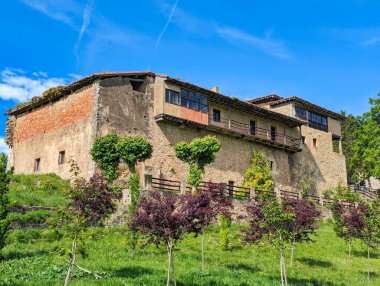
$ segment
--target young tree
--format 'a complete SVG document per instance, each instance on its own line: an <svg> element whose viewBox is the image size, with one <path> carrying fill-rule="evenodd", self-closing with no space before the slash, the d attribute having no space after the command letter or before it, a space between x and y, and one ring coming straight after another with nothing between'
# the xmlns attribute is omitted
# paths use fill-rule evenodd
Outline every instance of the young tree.
<svg viewBox="0 0 380 286"><path fill-rule="evenodd" d="M274 183L271 172L270 167L270 162L266 161L264 152L253 151L253 154L250 167L245 171L244 176L244 187L250 188L253 187L263 200L267 197L263 193L273 189Z"/></svg>
<svg viewBox="0 0 380 286"><path fill-rule="evenodd" d="M330 208L332 212L332 216L334 225L334 230L338 237L340 237L344 239L348 244L348 248L349 258L351 257L351 246L353 238L347 230L343 222L343 220L346 210L343 204L341 203L337 200L335 200L331 206Z"/></svg>
<svg viewBox="0 0 380 286"><path fill-rule="evenodd" d="M379 206L377 202L373 203L367 204L359 204L357 208L351 209L344 215L343 222L343 226L346 228L348 233L351 237L359 239L365 244L367 248L368 269L368 280L370 280L370 249L374 248L378 245L380 236L380 211Z"/></svg>
<svg viewBox="0 0 380 286"><path fill-rule="evenodd" d="M118 134L113 133L108 135L107 135L96 138L91 150L91 154L93 159L98 165L103 172L104 175L111 184L119 175L118 168L120 161L120 156L116 147L119 140Z"/></svg>
<svg viewBox="0 0 380 286"><path fill-rule="evenodd" d="M72 182L72 187L66 197L71 201L67 207L56 210L48 221L50 226L58 232L63 230L66 235L72 240L72 245L71 249L63 247L57 247L56 251L63 256L68 254L70 258L69 265L64 286L68 285L73 275L75 266L87 272L92 273L80 267L76 263L76 256L78 252L83 256L87 256L85 245L86 239L88 239L88 227L99 225L106 218L116 210L116 200L120 198L120 194L116 194L113 189L109 187L105 179L100 176L95 176L86 182L83 178L79 177L79 169L73 160L71 164L71 169L74 175Z"/></svg>
<svg viewBox="0 0 380 286"><path fill-rule="evenodd" d="M297 200L299 199L290 199L284 201L283 204L284 211L290 213L294 214L295 221L291 226L290 233L292 241L291 242L291 253L290 266L292 267L293 263L294 251L295 243L309 242L312 241L310 235L315 234L316 230L319 226L317 220L320 218L321 212L316 209L307 199Z"/></svg>
<svg viewBox="0 0 380 286"><path fill-rule="evenodd" d="M225 184L208 183L206 189L202 189L196 194L187 196L187 209L189 213L189 217L192 217L194 220L191 231L197 235L201 233L202 240L201 271L204 272L205 234L205 229L210 225L212 221L216 219L218 215L223 216L226 220L230 221L230 216L229 212L232 207L232 203L227 197L225 193ZM223 234L227 234L228 229L223 229L223 232L221 227L221 231Z"/></svg>
<svg viewBox="0 0 380 286"><path fill-rule="evenodd" d="M166 247L168 255L167 286L170 284L171 270L173 271L173 275L174 285L176 285L176 280L174 262L174 251L176 243L183 238L184 235L194 229L194 217L192 217L193 207L187 200L191 197L164 193L152 192L141 198L136 211L131 218L129 222L129 226L132 231L139 232L148 236L148 242L158 246L162 245Z"/></svg>
<svg viewBox="0 0 380 286"><path fill-rule="evenodd" d="M5 241L6 237L9 227L10 222L8 216L10 205L9 199L7 195L9 191L10 181L10 174L7 170L7 158L5 154L0 154L0 252L5 246Z"/></svg>
<svg viewBox="0 0 380 286"><path fill-rule="evenodd" d="M145 138L138 136L127 136L119 139L116 148L122 162L124 162L128 167L131 174L129 178L129 186L131 194L131 203L129 209L129 217L132 217L136 209L136 205L139 203L140 195L139 176L136 172L136 167L137 163L142 162L152 157L153 147ZM133 250L136 246L137 242L137 234L133 232L129 232L129 237L128 239L129 245Z"/></svg>
<svg viewBox="0 0 380 286"><path fill-rule="evenodd" d="M295 221L295 215L290 212L285 212L283 206L275 200L272 199L254 204L246 209L249 216L249 227L244 231L246 243L256 243L260 241L268 242L280 251L280 264L281 282L282 286L287 285L287 279L285 261L283 254L283 252L286 247L292 240L292 226Z"/></svg>
<svg viewBox="0 0 380 286"><path fill-rule="evenodd" d="M206 136L203 138L197 138L193 140L189 143L182 141L176 144L175 149L176 155L180 160L185 162L190 165L190 169L188 179L188 183L192 185L194 189L197 189L201 181L202 176L204 172L205 166L214 162L217 152L221 149L221 144L219 140L215 137L211 136Z"/></svg>

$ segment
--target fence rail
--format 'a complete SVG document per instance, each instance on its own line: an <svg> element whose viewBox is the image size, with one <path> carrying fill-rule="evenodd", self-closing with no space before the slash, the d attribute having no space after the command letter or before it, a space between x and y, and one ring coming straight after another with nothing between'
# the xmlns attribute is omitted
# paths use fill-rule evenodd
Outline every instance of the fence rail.
<svg viewBox="0 0 380 286"><path fill-rule="evenodd" d="M299 199L301 195L297 192L283 190L279 190L277 193L271 190L267 191L257 191L254 193L250 192L254 191L247 187L225 184L224 185L225 195L232 199L245 200L257 199L258 194L266 194L270 197L275 198L278 196L284 199ZM151 188L153 190L165 191L172 192L183 192L190 193L192 189L188 184L182 184L181 181L158 178L152 177ZM307 195L307 198L318 204L322 205L327 206L331 205L334 201L333 199L325 197L321 197L313 195ZM364 196L369 200L373 200L378 198L377 193L373 192L368 192L364 193L360 193ZM346 201L340 201L343 206L347 208L355 208L355 203L350 202ZM218 184L211 182L206 182L202 181L199 186L200 189L208 189L210 184ZM186 186L183 191L181 185Z"/></svg>
<svg viewBox="0 0 380 286"><path fill-rule="evenodd" d="M170 180L160 178L156 178L152 177L152 181L151 186L153 190L159 190L176 192L180 192L181 190L181 183L180 181Z"/></svg>

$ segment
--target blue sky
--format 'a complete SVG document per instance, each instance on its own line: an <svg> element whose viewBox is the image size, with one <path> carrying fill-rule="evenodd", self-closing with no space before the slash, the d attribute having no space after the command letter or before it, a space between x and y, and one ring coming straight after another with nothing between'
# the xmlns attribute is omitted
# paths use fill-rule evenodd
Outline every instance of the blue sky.
<svg viewBox="0 0 380 286"><path fill-rule="evenodd" d="M71 82L78 78L95 72L108 71L149 70L180 78L208 88L219 86L222 93L244 99L265 95L274 92L282 96L298 96L335 111L345 110L350 113L361 114L368 109L368 97L375 96L380 89L380 22L378 14L380 10L380 1L350 0L325 0L251 1L143 0L114 1L96 0L83 1L65 0L1 0L0 29L2 37L0 48L0 114L21 101L27 100L52 86ZM6 117L0 116L0 151L5 148L3 141Z"/></svg>

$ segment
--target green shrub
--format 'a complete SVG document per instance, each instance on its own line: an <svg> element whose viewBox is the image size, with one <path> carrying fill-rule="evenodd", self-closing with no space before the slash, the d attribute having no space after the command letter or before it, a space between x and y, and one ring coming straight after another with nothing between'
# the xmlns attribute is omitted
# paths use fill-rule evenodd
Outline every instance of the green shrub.
<svg viewBox="0 0 380 286"><path fill-rule="evenodd" d="M348 187L343 186L340 184L335 188L327 189L322 192L325 197L336 200L340 200L350 202L359 202L360 200L360 196L359 192L354 192Z"/></svg>
<svg viewBox="0 0 380 286"><path fill-rule="evenodd" d="M220 234L219 232L220 240L220 244L221 250L225 251L228 250L229 244L229 230L231 225L231 221L230 220L227 216L222 214L219 218L220 224Z"/></svg>
<svg viewBox="0 0 380 286"><path fill-rule="evenodd" d="M41 238L41 234L42 234L41 230L35 229L30 229L26 230L16 230L10 233L7 238L7 243L18 243L16 242L23 243L27 243L32 242L36 240Z"/></svg>
<svg viewBox="0 0 380 286"><path fill-rule="evenodd" d="M48 210L36 210L32 211L27 211L27 212L23 214L19 213L11 213L9 217L9 218L13 223L17 223L21 225L32 224L40 224L45 222L47 218L51 216L51 212Z"/></svg>

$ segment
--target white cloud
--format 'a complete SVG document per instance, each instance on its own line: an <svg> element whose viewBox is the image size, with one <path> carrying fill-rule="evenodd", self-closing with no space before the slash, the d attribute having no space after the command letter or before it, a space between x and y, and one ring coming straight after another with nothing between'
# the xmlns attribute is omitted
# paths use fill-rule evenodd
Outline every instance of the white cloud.
<svg viewBox="0 0 380 286"><path fill-rule="evenodd" d="M71 0L22 0L22 2L31 8L40 12L51 18L64 23L74 29L79 30L79 26L74 16L79 13L83 8L82 6L75 2Z"/></svg>
<svg viewBox="0 0 380 286"><path fill-rule="evenodd" d="M326 28L321 31L326 33L336 39L352 43L356 45L365 47L377 45L380 41L380 27L370 27L366 28L358 28L354 29L346 28Z"/></svg>
<svg viewBox="0 0 380 286"><path fill-rule="evenodd" d="M278 58L282 58L286 59L291 57L284 44L283 41L275 40L271 38L272 31L267 32L265 37L263 38L258 37L237 29L229 27L220 27L216 26L216 31L220 37L232 43L236 43L239 45L246 45L257 49L267 54L274 56Z"/></svg>
<svg viewBox="0 0 380 286"><path fill-rule="evenodd" d="M180 0L176 0L176 1L173 6L171 10L170 14L167 21L160 34L155 44L155 51L156 51L160 43L162 37L166 31L172 19L176 8L179 1Z"/></svg>
<svg viewBox="0 0 380 286"><path fill-rule="evenodd" d="M164 28L163 32L165 32L167 26L171 21L179 27L187 32L201 36L216 36L229 43L241 47L246 47L258 50L272 56L283 59L287 59L292 58L283 41L274 39L272 35L273 30L269 30L264 37L260 37L241 30L234 27L224 26L209 20L206 21L201 19L196 18L176 6L177 2L173 7L164 2L158 2L163 12L167 14L170 13L166 26Z"/></svg>
<svg viewBox="0 0 380 286"><path fill-rule="evenodd" d="M5 139L1 137L0 138L0 154L3 153L8 154L8 145L5 143Z"/></svg>
<svg viewBox="0 0 380 286"><path fill-rule="evenodd" d="M87 4L84 10L83 11L83 15L82 17L83 19L81 28L79 32L77 40L74 46L74 54L77 60L77 64L78 66L80 61L79 52L79 48L81 44L83 36L87 29L89 25L91 20L91 16L93 7L93 0L88 0Z"/></svg>
<svg viewBox="0 0 380 286"><path fill-rule="evenodd" d="M6 68L0 72L0 98L7 100L15 100L21 102L30 100L33 96L40 96L46 90L52 87L59 85L65 85L68 80L63 78L49 78L47 72L35 72L28 76L25 71L14 69Z"/></svg>
<svg viewBox="0 0 380 286"><path fill-rule="evenodd" d="M24 4L35 10L40 12L53 19L61 22L69 26L78 33L77 39L73 46L73 53L79 64L80 60L81 49L84 48L84 53L89 61L93 61L96 57L110 47L118 46L121 47L141 47L141 43L147 38L112 22L98 12L93 6L93 0L88 0L86 5L75 2L72 0L22 0ZM86 44L81 45L84 40L87 40Z"/></svg>

